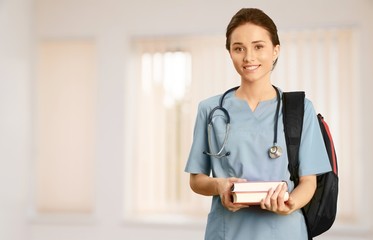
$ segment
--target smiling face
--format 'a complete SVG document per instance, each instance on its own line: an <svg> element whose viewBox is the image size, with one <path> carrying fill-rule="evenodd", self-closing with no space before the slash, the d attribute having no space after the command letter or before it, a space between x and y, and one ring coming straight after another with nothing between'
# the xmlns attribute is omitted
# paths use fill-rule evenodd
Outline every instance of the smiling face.
<svg viewBox="0 0 373 240"><path fill-rule="evenodd" d="M242 83L246 82L269 81L271 72L273 67L273 63L277 58L279 53L280 47L279 45L274 46L267 30L262 27L249 23L245 23L245 24L238 26L232 33L230 37L230 48L229 52L235 68L241 77Z"/></svg>

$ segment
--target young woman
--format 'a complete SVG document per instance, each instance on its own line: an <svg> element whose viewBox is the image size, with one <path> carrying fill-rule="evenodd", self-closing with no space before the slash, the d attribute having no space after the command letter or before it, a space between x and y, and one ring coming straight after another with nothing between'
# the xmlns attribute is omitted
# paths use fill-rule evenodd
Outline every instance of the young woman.
<svg viewBox="0 0 373 240"><path fill-rule="evenodd" d="M280 53L280 44L277 32L277 28L272 19L259 9L241 9L232 18L227 28L226 37L226 46L236 70L241 77L241 85L221 95L212 97L199 103L192 147L185 170L190 174L190 185L193 191L199 194L213 197L204 239L216 240L221 239L231 240L250 239L256 240L307 239L307 232L304 218L300 209L311 200L316 187L316 175L331 170L312 103L306 98L305 103L305 111L300 151L299 185L295 188L290 178L282 118L282 111L276 111L280 106L282 92L273 86L270 77ZM247 181L286 181L286 183L268 191L267 196L256 206L233 203L231 197L231 188L234 182L244 182ZM267 150L272 147L283 150L270 155ZM289 200L285 201L285 192L290 192ZM277 134L277 141L273 139Z"/></svg>

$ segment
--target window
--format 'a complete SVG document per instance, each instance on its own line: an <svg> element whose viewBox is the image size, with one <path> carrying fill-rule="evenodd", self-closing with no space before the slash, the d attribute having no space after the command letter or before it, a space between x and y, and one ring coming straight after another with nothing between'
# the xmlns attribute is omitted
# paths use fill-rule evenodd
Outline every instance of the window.
<svg viewBox="0 0 373 240"><path fill-rule="evenodd" d="M137 146L136 153L136 166L135 170L136 178L135 185L137 189L142 189L142 191L135 191L136 199L135 209L140 212L148 212L163 213L173 209L176 211L181 208L177 205L182 200L180 186L183 180L180 172L182 168L180 159L182 158L182 154L187 151L187 141L183 142L185 134L184 130L189 128L188 124L182 121L188 113L187 107L186 94L190 86L191 60L189 52L176 51L174 52L152 53L144 53L141 58L141 78L142 90L138 95L138 104L137 115L140 120L139 133L136 139Z"/></svg>
<svg viewBox="0 0 373 240"><path fill-rule="evenodd" d="M137 93L137 100L138 106L136 113L139 125L135 140L136 144L135 158L136 162L134 169L135 177L134 188L143 190L133 192L135 199L132 209L141 215L145 213L154 215L171 213L178 214L193 210L185 208L190 199L185 195L186 191L181 186L187 186L187 180L183 173L183 163L189 149L189 144L191 139L192 127L190 119L191 113L190 99L191 67L191 53L184 51L164 51L166 52L144 53L141 56L141 91Z"/></svg>
<svg viewBox="0 0 373 240"><path fill-rule="evenodd" d="M133 196L126 196L126 214L138 217L147 217L176 215L181 216L196 216L205 215L209 207L211 199L207 198L202 198L190 191L188 174L184 173L185 162L188 156L192 139L196 107L201 98L211 95L230 85L226 80L228 75L227 54L221 46L225 46L221 38L208 38L204 39L194 39L140 40L136 42L137 70L138 76L135 88L137 90L133 97L136 107L133 108L134 120L130 130L132 138L128 140L127 149L133 149L131 157L135 161L125 163L128 170L126 192L131 192ZM196 81L196 74L207 79L215 79L216 83L212 84L207 81ZM219 71L211 72L207 67L215 66ZM201 84L206 86L200 88Z"/></svg>
<svg viewBox="0 0 373 240"><path fill-rule="evenodd" d="M212 198L196 195L189 189L189 176L183 172L192 139L193 129L198 102L207 97L224 92L227 89L240 83L226 50L224 37L205 37L165 39L143 39L135 41L135 54L137 58L138 80L134 97L136 104L133 129L131 135L134 139L131 146L133 150L133 162L127 165L129 175L127 187L133 194L126 210L136 216L150 216L154 214L182 214L186 216L196 216L201 215L205 218ZM357 126L356 111L357 102L356 49L356 33L351 29L325 29L321 30L280 32L281 51L278 63L272 75L272 82L284 91L305 90L306 96L312 100L316 110L324 115L331 128L336 146L339 163L341 188L340 192L338 222L358 224L355 220L362 213L359 207L359 174L357 153L358 139L356 131L352 126Z"/></svg>

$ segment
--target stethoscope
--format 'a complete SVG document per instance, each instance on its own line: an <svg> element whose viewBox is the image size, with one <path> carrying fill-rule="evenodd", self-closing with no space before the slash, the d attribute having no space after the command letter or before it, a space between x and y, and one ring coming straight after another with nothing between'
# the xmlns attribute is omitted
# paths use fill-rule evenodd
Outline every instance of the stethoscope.
<svg viewBox="0 0 373 240"><path fill-rule="evenodd" d="M229 151L225 152L224 151L228 138L230 130L230 116L226 108L223 107L224 97L229 93L238 89L240 87L238 86L230 89L225 92L221 97L219 101L219 105L212 109L208 117L208 146L211 152L203 151L204 154L218 158L220 158L231 155ZM226 119L226 129L225 134L222 145L216 153L213 153L212 150L211 137L213 129L213 125L212 123L214 114L217 110L222 111ZM281 156L283 151L281 147L277 145L277 137L278 121L280 105L281 104L280 99L280 95L279 91L277 87L273 86L276 91L277 100L277 104L275 116L274 135L273 146L268 149L268 155L272 160Z"/></svg>

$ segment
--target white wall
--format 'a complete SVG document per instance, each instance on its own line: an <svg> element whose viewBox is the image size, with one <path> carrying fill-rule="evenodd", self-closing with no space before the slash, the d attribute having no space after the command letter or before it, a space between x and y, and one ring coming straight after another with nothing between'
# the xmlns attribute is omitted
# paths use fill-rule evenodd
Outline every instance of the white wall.
<svg viewBox="0 0 373 240"><path fill-rule="evenodd" d="M117 0L0 0L0 198L0 239L24 240L28 239L33 240L131 239L135 240L150 239L202 239L204 228L200 225L173 225L128 223L122 220L122 208L126 193L123 193L123 159L129 162L124 136L127 111L132 104L127 97L131 92L130 45L131 38L138 36L202 34L224 34L225 28L232 15L242 7L260 7L275 20L279 29L312 28L331 26L353 26L360 30L360 38L358 59L361 99L360 111L364 116L359 129L361 136L361 151L371 148L373 131L372 126L373 116L370 104L373 100L371 95L373 71L371 57L373 53L373 0L319 0L311 1L285 0L281 1L259 0L246 1L242 0L230 1L218 0L176 0L139 0L135 1ZM72 223L68 220L36 218L27 214L32 205L32 166L34 159L32 118L34 88L32 83L35 77L33 66L35 43L41 40L50 39L88 38L97 40L99 60L98 105L97 169L96 178L97 186L96 211L93 218L78 220ZM334 230L327 239L372 239L372 231L342 234ZM362 168L362 180L368 182L373 180L369 170L373 168L371 157L367 157ZM366 217L373 216L373 209L371 204L366 204ZM371 202L373 192L369 189L365 203Z"/></svg>
<svg viewBox="0 0 373 240"><path fill-rule="evenodd" d="M31 57L30 40L31 40L30 23L31 9L30 1L26 0L19 0L5 1L1 0L0 3L0 213L0 239L26 239L27 234L26 211L26 206L28 199L29 187L27 183L30 171L31 161L31 106L30 102L31 96L31 77L31 66L30 68Z"/></svg>

